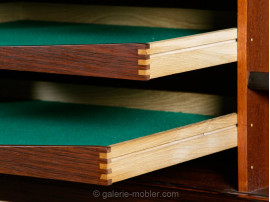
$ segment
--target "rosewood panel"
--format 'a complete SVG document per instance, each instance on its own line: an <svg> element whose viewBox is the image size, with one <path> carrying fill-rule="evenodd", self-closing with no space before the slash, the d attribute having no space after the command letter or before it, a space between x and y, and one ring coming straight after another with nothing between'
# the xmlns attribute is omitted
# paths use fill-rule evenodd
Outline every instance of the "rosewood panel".
<svg viewBox="0 0 270 202"><path fill-rule="evenodd" d="M269 151L269 97L268 92L264 93L248 89L248 80L250 72L269 72L269 2L268 0L238 0L238 176L239 190L251 192L252 191L269 186Z"/></svg>
<svg viewBox="0 0 270 202"><path fill-rule="evenodd" d="M109 201L205 201L209 202L226 201L230 202L235 201L268 201L268 190L261 190L255 193L245 193L237 192L237 153L236 149L226 151L211 155L187 162L126 180L109 186L100 186L94 185L51 180L16 176L6 175L0 175L0 200L17 202L28 201L74 201L78 202L99 201L104 201L105 198ZM151 197L150 192L153 194L160 193L165 193L165 197ZM127 197L120 196L116 193L126 193L131 194ZM139 196L132 196L131 193L143 193ZM93 195L98 191L101 195ZM148 196L143 194L148 192Z"/></svg>
<svg viewBox="0 0 270 202"><path fill-rule="evenodd" d="M142 59L142 56L138 56L138 49L143 49L147 48L147 44L100 44L96 45L65 45L43 46L10 46L0 47L0 69L10 70L25 71L74 75L102 77L138 80L145 80L149 79L148 76L142 76L138 75L138 69L142 69L143 67L138 65L138 59Z"/></svg>
<svg viewBox="0 0 270 202"><path fill-rule="evenodd" d="M107 152L110 149L106 147L84 146L0 146L0 173L4 174L21 175L42 178L62 180L95 184L108 184L107 181L100 181L100 175L109 171L99 169L99 164L102 160L99 158L99 154Z"/></svg>

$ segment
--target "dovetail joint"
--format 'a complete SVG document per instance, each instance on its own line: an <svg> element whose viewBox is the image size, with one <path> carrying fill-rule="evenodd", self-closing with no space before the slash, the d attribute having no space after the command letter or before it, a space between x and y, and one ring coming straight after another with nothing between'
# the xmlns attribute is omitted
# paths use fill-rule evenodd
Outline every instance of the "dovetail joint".
<svg viewBox="0 0 270 202"><path fill-rule="evenodd" d="M138 49L138 55L149 55L150 53L150 49Z"/></svg>
<svg viewBox="0 0 270 202"><path fill-rule="evenodd" d="M146 66L150 65L150 59L145 59L147 60L143 59L139 59L138 61L138 65Z"/></svg>
<svg viewBox="0 0 270 202"><path fill-rule="evenodd" d="M150 75L150 70L138 70L138 74L140 75L144 75L145 76Z"/></svg>
<svg viewBox="0 0 270 202"><path fill-rule="evenodd" d="M112 184L112 179L109 178L111 177L109 177L112 172L111 164L111 160L109 155L110 151L106 153L99 153L99 159L100 157L99 164L99 169L101 173L100 174L100 180L102 181L106 181L106 183L104 183L108 185Z"/></svg>
<svg viewBox="0 0 270 202"><path fill-rule="evenodd" d="M149 79L150 79L150 62L151 64L150 57L150 50L149 48L147 49L138 49L138 56L139 54L138 63L138 75L146 77Z"/></svg>
<svg viewBox="0 0 270 202"><path fill-rule="evenodd" d="M102 159L107 159L108 157L108 153L99 153L99 158Z"/></svg>

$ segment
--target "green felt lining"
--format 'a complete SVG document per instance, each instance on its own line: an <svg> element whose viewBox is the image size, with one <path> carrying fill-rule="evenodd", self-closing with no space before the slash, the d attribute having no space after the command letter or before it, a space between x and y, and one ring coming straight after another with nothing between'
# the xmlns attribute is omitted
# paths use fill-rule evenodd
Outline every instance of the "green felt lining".
<svg viewBox="0 0 270 202"><path fill-rule="evenodd" d="M106 146L144 136L190 124L213 118L212 116L180 113L145 110L123 108L117 107L91 106L92 105L71 104L54 102L34 101L23 101L19 102L0 102L0 145L93 145Z"/></svg>
<svg viewBox="0 0 270 202"><path fill-rule="evenodd" d="M53 45L98 44L123 43L144 43L179 37L186 36L205 32L201 30L180 29L164 28L158 28L131 26L107 25L88 24L76 23L69 23L34 21L16 21L14 22L0 23L0 46L38 45Z"/></svg>

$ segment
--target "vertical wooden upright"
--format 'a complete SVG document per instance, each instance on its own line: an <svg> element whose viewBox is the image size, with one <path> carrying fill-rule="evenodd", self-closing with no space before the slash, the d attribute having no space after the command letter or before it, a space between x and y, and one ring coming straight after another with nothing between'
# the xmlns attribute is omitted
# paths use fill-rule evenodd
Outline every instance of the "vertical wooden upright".
<svg viewBox="0 0 270 202"><path fill-rule="evenodd" d="M250 72L260 72L269 73L269 0L238 0L238 179L239 191L249 192L269 186L268 177L269 179L269 154L268 150L269 146L269 96L268 92L261 92L248 89L248 80Z"/></svg>

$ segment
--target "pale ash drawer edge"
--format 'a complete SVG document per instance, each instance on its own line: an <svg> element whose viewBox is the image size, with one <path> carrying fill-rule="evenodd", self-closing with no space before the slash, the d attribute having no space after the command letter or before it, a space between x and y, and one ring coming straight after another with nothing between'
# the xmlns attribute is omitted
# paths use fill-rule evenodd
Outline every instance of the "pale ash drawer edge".
<svg viewBox="0 0 270 202"><path fill-rule="evenodd" d="M150 76L150 79L184 72L200 69L213 66L235 62L237 61L237 28L232 28L230 29L222 30L189 36L150 43L150 49L146 50L139 50L139 54L148 55L149 59L145 60L139 60L139 64L142 65L148 66L148 69L144 70L139 70L139 75L143 75Z"/></svg>
<svg viewBox="0 0 270 202"><path fill-rule="evenodd" d="M102 163L101 166L105 169L110 170L110 173L101 175L101 180L107 180L113 183L163 168L187 161L211 154L235 147L237 147L237 114L228 114L230 115L222 116L217 118L183 127L144 137L111 146L111 151L105 154L101 154L101 158L106 158L108 163ZM131 152L133 148L137 149Z"/></svg>

